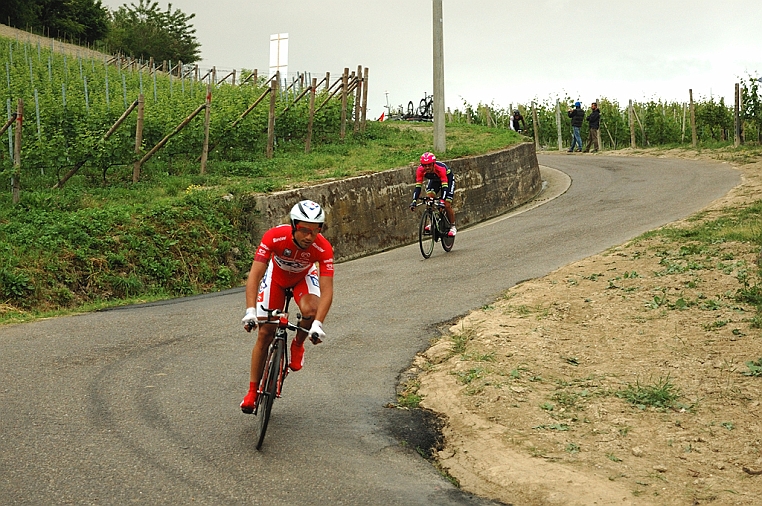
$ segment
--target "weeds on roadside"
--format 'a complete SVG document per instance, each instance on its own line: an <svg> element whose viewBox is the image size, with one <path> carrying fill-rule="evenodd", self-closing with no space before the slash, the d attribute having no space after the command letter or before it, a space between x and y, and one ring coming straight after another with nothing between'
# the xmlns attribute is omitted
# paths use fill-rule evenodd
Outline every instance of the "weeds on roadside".
<svg viewBox="0 0 762 506"><path fill-rule="evenodd" d="M408 381L397 395L397 406L402 408L413 409L418 408L422 398L418 391L420 387L420 381L416 379Z"/></svg>
<svg viewBox="0 0 762 506"><path fill-rule="evenodd" d="M659 409L666 409L676 407L677 400L681 397L680 389L672 383L669 376L659 378L655 383L648 385L642 385L637 380L635 385L628 384L626 388L617 392L616 396L634 405L640 409L646 409L646 407L653 407Z"/></svg>
<svg viewBox="0 0 762 506"><path fill-rule="evenodd" d="M742 374L747 376L758 377L762 377L762 358L757 359L759 360L754 361L754 360L746 362L746 366L750 369Z"/></svg>
<svg viewBox="0 0 762 506"><path fill-rule="evenodd" d="M461 322L461 332L458 334L454 334L450 337L453 343L452 352L456 355L464 353L466 350L468 343L477 336L477 332L475 328L471 327L465 327Z"/></svg>

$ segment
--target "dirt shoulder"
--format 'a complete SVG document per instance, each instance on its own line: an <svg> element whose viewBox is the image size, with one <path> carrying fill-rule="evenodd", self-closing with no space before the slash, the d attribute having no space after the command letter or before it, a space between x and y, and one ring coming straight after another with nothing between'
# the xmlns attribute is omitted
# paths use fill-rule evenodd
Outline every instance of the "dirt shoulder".
<svg viewBox="0 0 762 506"><path fill-rule="evenodd" d="M758 504L762 493L762 457L760 407L760 377L749 376L748 361L762 358L762 332L750 324L756 308L735 301L744 275L756 280L759 249L748 244L724 242L698 257L685 254L680 245L655 237L629 242L514 287L493 304L466 316L415 361L421 406L443 416L445 446L437 455L438 464L469 492L517 505L664 504ZM737 164L743 174L742 184L707 208L700 219L711 219L724 209L756 201L762 193L762 162ZM627 397L647 391L676 399L669 408L627 402ZM683 151L661 152L657 155L696 158L718 157Z"/></svg>

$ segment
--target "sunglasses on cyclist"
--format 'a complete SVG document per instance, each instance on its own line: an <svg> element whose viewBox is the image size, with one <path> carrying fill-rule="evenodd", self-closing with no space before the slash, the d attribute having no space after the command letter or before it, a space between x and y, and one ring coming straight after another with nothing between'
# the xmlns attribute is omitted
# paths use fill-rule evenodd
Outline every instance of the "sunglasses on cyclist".
<svg viewBox="0 0 762 506"><path fill-rule="evenodd" d="M313 235L315 236L322 231L322 227L319 226L315 228L306 227L302 226L298 226L295 228L296 232L299 232L305 235Z"/></svg>

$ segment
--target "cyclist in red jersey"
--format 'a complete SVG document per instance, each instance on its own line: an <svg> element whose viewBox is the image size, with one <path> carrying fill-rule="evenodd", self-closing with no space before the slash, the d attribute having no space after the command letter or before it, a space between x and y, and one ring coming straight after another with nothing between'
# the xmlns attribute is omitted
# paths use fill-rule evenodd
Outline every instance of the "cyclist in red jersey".
<svg viewBox="0 0 762 506"><path fill-rule="evenodd" d="M333 292L333 247L321 233L325 219L325 212L316 202L304 200L296 204L290 211L290 223L272 228L264 234L255 255L246 285L246 313L242 320L247 331L267 317L266 309L282 308L285 301L285 289L293 288L294 299L302 315L299 326L310 329L309 335L317 334L314 344L321 342L325 337L322 324L332 304ZM268 348L274 337L276 325L259 325L257 340L252 350L249 391L240 406L244 413L252 413L263 366ZM299 330L291 343L289 368L294 371L302 369L304 356L304 342L308 334Z"/></svg>
<svg viewBox="0 0 762 506"><path fill-rule="evenodd" d="M420 196L422 189L424 178L428 180L426 188L427 197L435 197L441 190L440 201L440 206L444 206L451 225L448 235L452 237L456 235L457 230L455 226L455 216L452 206L453 197L455 189L455 185L454 176L451 169L444 163L436 161L436 157L433 153L427 152L420 157L420 164L416 171L416 183L412 202L410 206L411 211L415 211L416 207L416 202Z"/></svg>

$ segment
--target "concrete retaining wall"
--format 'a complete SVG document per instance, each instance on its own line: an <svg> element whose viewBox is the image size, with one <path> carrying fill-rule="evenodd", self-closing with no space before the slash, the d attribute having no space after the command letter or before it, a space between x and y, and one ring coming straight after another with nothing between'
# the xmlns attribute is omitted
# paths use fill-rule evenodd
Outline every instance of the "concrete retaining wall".
<svg viewBox="0 0 762 506"><path fill-rule="evenodd" d="M327 213L327 228L324 233L334 246L336 260L340 261L375 253L417 241L420 212L412 213L408 208L415 184L413 168L403 167L382 172L266 195L253 196L252 210L258 214L251 227L252 239L256 242L264 231L273 226L284 223L291 207L300 199L311 199L322 205ZM530 200L541 190L542 181L533 143L524 143L504 150L485 155L445 161L454 171L456 189L454 203L457 224L460 228L495 217Z"/></svg>

